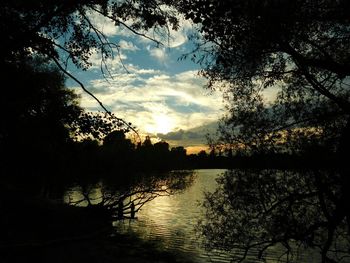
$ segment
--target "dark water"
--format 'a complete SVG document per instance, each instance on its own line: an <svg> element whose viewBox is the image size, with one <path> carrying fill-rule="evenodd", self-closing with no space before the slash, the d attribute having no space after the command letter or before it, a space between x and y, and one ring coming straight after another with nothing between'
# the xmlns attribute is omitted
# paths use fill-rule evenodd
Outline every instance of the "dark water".
<svg viewBox="0 0 350 263"><path fill-rule="evenodd" d="M204 169L202 170L197 170L195 180L191 186L181 193L175 195L158 197L147 203L136 215L138 220L126 220L114 222L117 231L132 233L149 241L158 242L164 249L185 255L193 262L230 262L230 256L228 253L221 251L206 252L201 246L201 239L196 235L195 227L202 215L202 211L200 205L204 197L203 191L214 191L216 187L216 178L226 170ZM274 248L269 251L267 259L269 263L279 262L278 257L282 253L278 248ZM308 263L317 262L317 256L308 254L296 259L292 262ZM72 200L79 200L79 193L73 189L65 196L67 202L69 198ZM97 187L92 195L96 196L96 202L99 202L100 189ZM251 258L248 262L262 262Z"/></svg>

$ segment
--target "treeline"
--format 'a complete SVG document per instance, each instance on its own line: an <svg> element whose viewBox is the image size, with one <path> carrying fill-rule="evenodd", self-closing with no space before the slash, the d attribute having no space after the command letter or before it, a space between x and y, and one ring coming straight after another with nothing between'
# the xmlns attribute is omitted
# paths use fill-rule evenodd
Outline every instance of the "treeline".
<svg viewBox="0 0 350 263"><path fill-rule="evenodd" d="M165 141L157 142L153 144L150 137L146 136L145 140L136 144L126 137L122 131L113 131L104 138L102 144L92 140L86 140L77 144L75 149L80 152L76 154L82 164L80 170L84 167L88 167L88 170L83 174L97 174L104 177L113 176L115 171L132 172L167 171L173 170L192 169L223 169L246 168L271 168L282 169L305 168L330 168L336 165L337 159L335 154L322 148L310 149L296 153L281 153L269 152L249 154L238 151L234 153L230 152L222 153L219 151L212 150L208 153L203 150L196 154L187 154L186 150L183 146L172 147ZM85 165L88 158L88 166Z"/></svg>
<svg viewBox="0 0 350 263"><path fill-rule="evenodd" d="M97 140L85 140L76 144L75 147L76 155L81 163L85 163L87 159L89 159L90 167L88 173L97 173L103 176L107 176L117 171L120 172L139 172L162 171L187 168L186 157L187 157L185 147L175 147L171 148L167 142L161 141L153 144L150 138L147 135L145 140L136 144L126 137L123 131L116 130L108 134L100 144Z"/></svg>

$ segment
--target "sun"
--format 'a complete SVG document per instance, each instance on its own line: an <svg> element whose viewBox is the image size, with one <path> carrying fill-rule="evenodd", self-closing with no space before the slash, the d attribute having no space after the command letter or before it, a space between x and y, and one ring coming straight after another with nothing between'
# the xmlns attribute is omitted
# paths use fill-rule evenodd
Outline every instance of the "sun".
<svg viewBox="0 0 350 263"><path fill-rule="evenodd" d="M174 123L174 121L168 116L164 114L157 114L153 116L154 122L154 126L153 128L155 133L160 133L164 134L168 133L172 130Z"/></svg>

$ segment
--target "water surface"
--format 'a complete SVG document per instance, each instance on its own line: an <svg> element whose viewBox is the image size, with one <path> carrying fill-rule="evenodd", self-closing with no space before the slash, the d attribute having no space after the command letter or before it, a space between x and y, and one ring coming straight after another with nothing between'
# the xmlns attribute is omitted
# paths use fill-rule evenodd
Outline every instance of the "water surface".
<svg viewBox="0 0 350 263"><path fill-rule="evenodd" d="M199 204L203 202L205 190L211 192L217 188L216 178L227 170L221 169L204 169L195 171L196 175L193 184L180 193L174 195L158 197L144 205L140 211L136 214L137 220L131 220L127 219L113 223L117 231L131 233L140 237L145 240L157 243L165 250L172 251L188 258L193 262L230 262L231 257L227 252L217 250L209 253L202 248L201 243L201 239L195 231L196 226L203 215L203 211ZM266 261L270 263L281 262L278 259L281 254L281 250L276 247L270 250ZM298 258L293 262L304 263L318 262L313 255L301 255L303 258ZM79 193L73 190L65 198L80 200ZM92 196L96 196L95 202L99 202L100 190L98 187L92 192ZM246 262L261 262L251 257Z"/></svg>
<svg viewBox="0 0 350 263"><path fill-rule="evenodd" d="M216 186L215 178L226 170L208 170L197 170L194 183L182 193L169 196L158 197L145 205L137 214L137 220L124 220L124 222L117 222L114 224L123 231L131 231L148 240L159 241L165 249L172 250L176 250L181 252L190 254L191 258L194 262L210 262L208 255L204 250L200 248L200 243L196 234L195 227L201 215L201 210L200 203L203 199L203 195L204 191L214 191ZM229 262L229 256L221 251L218 255L212 254L210 258L216 262ZM220 261L215 260L215 258L220 259Z"/></svg>

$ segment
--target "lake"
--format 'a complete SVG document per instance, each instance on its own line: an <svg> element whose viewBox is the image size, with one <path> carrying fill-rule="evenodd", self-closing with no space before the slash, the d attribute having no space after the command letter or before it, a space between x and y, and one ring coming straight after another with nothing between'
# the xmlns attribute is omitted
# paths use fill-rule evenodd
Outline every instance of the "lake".
<svg viewBox="0 0 350 263"><path fill-rule="evenodd" d="M196 233L195 228L199 220L202 216L202 211L200 205L204 197L204 191L215 191L217 184L215 179L227 170L204 169L195 171L196 176L192 185L179 194L158 197L144 205L140 211L136 214L137 220L131 220L127 219L114 222L115 230L125 233L131 233L149 241L158 242L164 249L182 254L193 262L230 262L230 255L222 251L206 252L201 246L201 240ZM274 248L269 251L268 262L278 262L278 256L282 253L278 248ZM304 258L298 258L295 262L317 262L316 257L311 255L300 255ZM70 191L70 199L75 198L76 192ZM245 262L262 262L253 259ZM99 191L97 188L96 192L98 196Z"/></svg>

